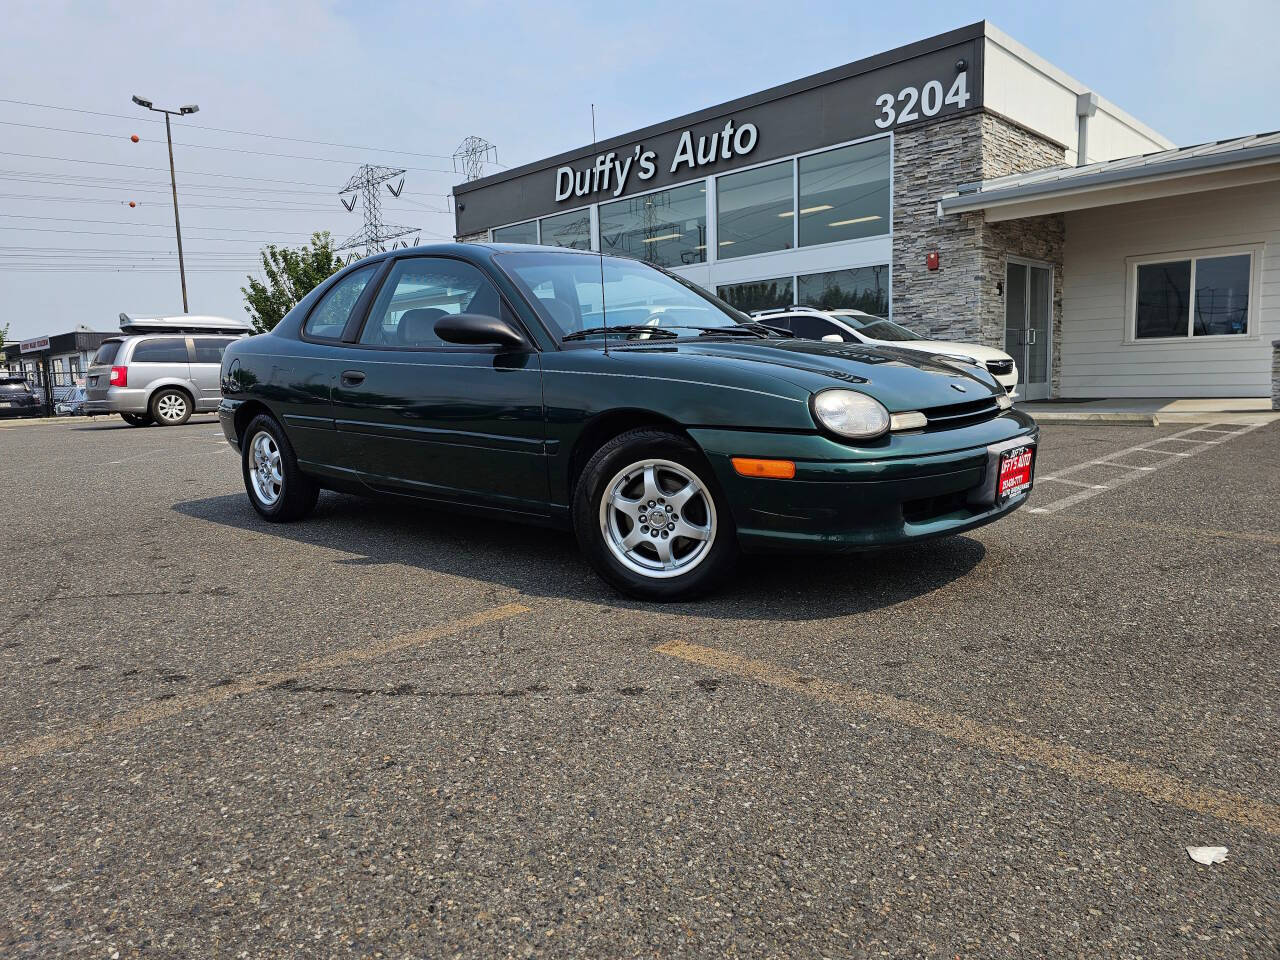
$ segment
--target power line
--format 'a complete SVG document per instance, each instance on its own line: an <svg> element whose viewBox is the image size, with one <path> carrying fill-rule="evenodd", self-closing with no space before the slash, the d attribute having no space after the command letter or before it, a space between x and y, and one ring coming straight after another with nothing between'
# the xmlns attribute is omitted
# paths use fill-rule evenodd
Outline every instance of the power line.
<svg viewBox="0 0 1280 960"><path fill-rule="evenodd" d="M242 148L175 141L174 145L188 148L220 151L265 157L316 162L335 163L349 166L355 160L329 158L268 152ZM116 140L122 139L122 135L79 130L18 122L0 120L0 125ZM457 172L451 168L411 167L403 168L416 172L444 174L455 176Z"/></svg>
<svg viewBox="0 0 1280 960"><path fill-rule="evenodd" d="M192 129L259 138L373 152L391 153L406 156L413 156L431 159L451 159L451 155L446 155L346 144L299 138L267 133L235 130L182 122L175 125ZM152 123L164 123L154 118L141 118L130 115L125 115L4 98L0 98L0 102L32 107L136 121L141 120ZM494 160L493 165L504 167Z"/></svg>
<svg viewBox="0 0 1280 960"><path fill-rule="evenodd" d="M0 230L19 230L24 232L47 233L65 233L89 236L107 236L151 238L167 236L167 234L151 234L123 232L82 231L73 229L51 228L43 228L20 226L6 226L0 225ZM222 237L203 236L192 238L224 242L230 242L264 244L275 242L264 239L260 241L247 238L230 238Z"/></svg>
<svg viewBox="0 0 1280 960"><path fill-rule="evenodd" d="M51 160L61 162L82 163L101 166L107 166L138 170L168 172L168 167L155 167L104 161L90 160L79 158L29 154L6 151L0 151L0 155L34 159ZM311 183L293 180L261 177L245 177L240 175L201 171L186 170L183 176L204 176L228 179L246 180L252 182L290 184L320 187L332 191L332 185ZM449 196L446 194L430 194L434 196Z"/></svg>
<svg viewBox="0 0 1280 960"><path fill-rule="evenodd" d="M32 220L52 222L61 222L118 225L145 227L167 228L171 224L159 223L88 219L69 217L51 217L43 216L0 213L0 218ZM211 230L221 232L244 233L260 234L261 230L255 229L229 228L217 226L196 226L196 230ZM310 237L313 232L302 232L292 231L285 233L280 233L281 236L301 236Z"/></svg>
<svg viewBox="0 0 1280 960"><path fill-rule="evenodd" d="M333 213L333 208L329 206L306 205L302 203L291 204L285 200L272 200L269 205L252 204L238 205L192 203L183 203L184 208L285 213ZM36 194L14 194L0 193L0 199L9 199L23 201L36 201L58 203L88 203L122 205L128 202L117 198L87 197L64 197ZM418 204L422 210L433 213L448 214L453 212L440 208L433 208ZM160 190L134 190L133 193L164 193ZM235 199L217 196L209 199ZM204 195L187 193L198 198ZM406 198L401 198L403 202L408 202ZM418 212L405 210L404 212Z"/></svg>

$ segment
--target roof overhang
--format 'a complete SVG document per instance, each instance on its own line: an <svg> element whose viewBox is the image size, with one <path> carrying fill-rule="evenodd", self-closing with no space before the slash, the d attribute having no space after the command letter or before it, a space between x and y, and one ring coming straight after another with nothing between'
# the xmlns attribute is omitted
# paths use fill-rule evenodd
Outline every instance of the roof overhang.
<svg viewBox="0 0 1280 960"><path fill-rule="evenodd" d="M1180 157L1156 164L1114 167L1103 163L1096 172L1075 174L1029 182L1012 182L1005 186L987 186L946 196L938 201L939 215L983 211L988 223L1227 188L1280 180L1280 143L1270 143L1253 148L1235 150L1230 153Z"/></svg>

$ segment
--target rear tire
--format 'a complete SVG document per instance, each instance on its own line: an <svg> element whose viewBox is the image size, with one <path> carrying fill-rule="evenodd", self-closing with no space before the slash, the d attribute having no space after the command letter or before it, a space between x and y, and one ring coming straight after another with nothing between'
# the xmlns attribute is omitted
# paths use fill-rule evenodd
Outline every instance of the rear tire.
<svg viewBox="0 0 1280 960"><path fill-rule="evenodd" d="M154 422L150 415L146 414L128 413L121 413L120 416L129 426L142 427L149 426Z"/></svg>
<svg viewBox="0 0 1280 960"><path fill-rule="evenodd" d="M260 516L271 522L288 522L304 518L314 509L319 495L319 485L299 469L293 449L282 427L273 417L261 413L251 421L243 434L244 440L241 445L243 478L250 501Z"/></svg>
<svg viewBox="0 0 1280 960"><path fill-rule="evenodd" d="M153 421L161 426L179 426L185 424L191 417L193 406L192 400L185 391L173 388L166 388L155 392L150 405L150 416Z"/></svg>
<svg viewBox="0 0 1280 960"><path fill-rule="evenodd" d="M625 594L645 600L669 601L690 599L714 590L732 574L739 552L731 512L701 451L684 436L657 428L641 428L625 432L602 446L588 461L573 494L573 523L581 549L599 576Z"/></svg>

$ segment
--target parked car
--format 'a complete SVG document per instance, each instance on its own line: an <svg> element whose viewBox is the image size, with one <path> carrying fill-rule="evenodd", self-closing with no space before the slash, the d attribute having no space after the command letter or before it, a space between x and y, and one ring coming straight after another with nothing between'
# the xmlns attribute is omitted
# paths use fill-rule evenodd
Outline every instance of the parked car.
<svg viewBox="0 0 1280 960"><path fill-rule="evenodd" d="M984 366L1001 384L1010 396L1015 396L1019 375L1013 357L1001 350L976 343L933 340L921 336L902 324L855 309L820 310L816 308L799 306L754 312L753 316L763 323L789 330L798 336L809 339L870 344L886 344L934 355L950 357Z"/></svg>
<svg viewBox="0 0 1280 960"><path fill-rule="evenodd" d="M84 410L85 414L118 413L130 426L183 425L193 413L216 411L220 397L219 374L223 352L235 339L246 335L253 329L247 322L214 317L131 318L121 313L121 327L126 335L103 341L86 374Z"/></svg>
<svg viewBox="0 0 1280 960"><path fill-rule="evenodd" d="M84 406L86 399L86 394L84 388L79 386L73 386L63 399L55 404L55 413L60 416L78 416L84 414Z"/></svg>
<svg viewBox="0 0 1280 960"><path fill-rule="evenodd" d="M628 594L653 599L688 597L710 590L728 575L740 550L859 550L953 534L988 523L1021 505L1030 489L1038 430L986 371L895 348L805 341L772 332L689 282L636 260L517 245L467 244L412 248L365 258L309 293L271 333L233 342L223 358L222 429L239 454L249 503L267 521L297 520L312 511L321 488L431 502L483 514L573 529L589 562L604 579ZM644 322L613 323L616 314Z"/></svg>
<svg viewBox="0 0 1280 960"><path fill-rule="evenodd" d="M23 376L3 375L0 379L0 417L10 418L41 416L42 408L42 396L35 392Z"/></svg>

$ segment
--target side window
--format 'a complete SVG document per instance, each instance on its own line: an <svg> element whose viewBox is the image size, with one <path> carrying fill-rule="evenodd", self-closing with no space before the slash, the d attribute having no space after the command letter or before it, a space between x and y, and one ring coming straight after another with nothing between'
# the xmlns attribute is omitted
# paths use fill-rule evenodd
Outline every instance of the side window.
<svg viewBox="0 0 1280 960"><path fill-rule="evenodd" d="M756 321L770 327L786 330L792 330L791 317L783 315L764 315L766 316L755 318Z"/></svg>
<svg viewBox="0 0 1280 960"><path fill-rule="evenodd" d="M362 293L376 271L378 265L370 264L347 275L328 291L309 316L303 329L306 336L321 339L339 339Z"/></svg>
<svg viewBox="0 0 1280 960"><path fill-rule="evenodd" d="M188 356L185 338L178 338L163 338L141 341L135 345L130 362L135 363L153 362L158 363L188 363Z"/></svg>
<svg viewBox="0 0 1280 960"><path fill-rule="evenodd" d="M844 339L841 331L833 324L824 318L816 316L796 314L790 318L791 328L798 338L816 340L821 340L823 336L834 334L842 334L841 338Z"/></svg>
<svg viewBox="0 0 1280 960"><path fill-rule="evenodd" d="M391 347L436 347L445 345L434 333L435 322L443 315L466 312L500 317L503 309L500 296L489 280L474 266L463 261L436 257L419 257L400 260L395 264L370 311L360 337L361 344Z"/></svg>
<svg viewBox="0 0 1280 960"><path fill-rule="evenodd" d="M198 338L194 338L195 356L195 363L220 364L227 347L232 341L225 338Z"/></svg>

